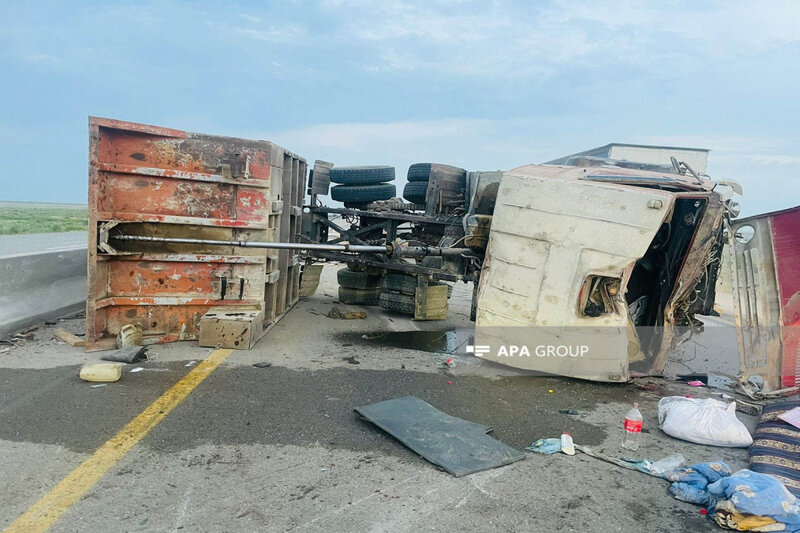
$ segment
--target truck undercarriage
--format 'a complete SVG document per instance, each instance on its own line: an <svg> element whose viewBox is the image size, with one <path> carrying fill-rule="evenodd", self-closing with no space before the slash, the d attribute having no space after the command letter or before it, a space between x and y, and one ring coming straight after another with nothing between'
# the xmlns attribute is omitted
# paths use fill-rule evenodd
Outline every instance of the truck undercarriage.
<svg viewBox="0 0 800 533"><path fill-rule="evenodd" d="M265 332L300 296L303 275L309 283L314 262L345 262L349 268L342 278L370 280L340 291L340 300L367 293L370 299L353 301L371 305L389 298L387 309L409 311L417 320L446 317L448 283L473 283L472 320L476 322L475 345L487 344L486 358L521 369L606 381L627 380L631 375L661 372L667 352L682 338L703 325L695 316L711 313L723 239L723 223L734 213L733 187L700 177L687 165L673 160L672 168L581 157L564 165L530 165L505 172L475 172L440 164L412 164L404 194L407 201L394 197L393 167L339 167L317 160L306 184L305 160L270 143L207 136L103 119L92 119L91 222L96 229L90 244L90 288L87 329L90 348L106 346L125 322L141 322L148 343L197 338L199 316L212 305L251 305L264 310ZM513 342L527 344L596 344L583 360L506 357L503 347ZM344 200L344 207L330 207L321 200L326 195ZM384 275L393 277L386 292L375 285Z"/></svg>

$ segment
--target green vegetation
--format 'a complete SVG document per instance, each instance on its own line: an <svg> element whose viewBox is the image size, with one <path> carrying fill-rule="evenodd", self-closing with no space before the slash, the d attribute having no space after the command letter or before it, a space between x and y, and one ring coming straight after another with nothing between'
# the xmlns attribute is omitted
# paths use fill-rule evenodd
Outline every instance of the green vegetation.
<svg viewBox="0 0 800 533"><path fill-rule="evenodd" d="M86 207L67 205L49 204L0 203L0 235L36 233L47 233L77 231L86 231L88 226L88 211Z"/></svg>

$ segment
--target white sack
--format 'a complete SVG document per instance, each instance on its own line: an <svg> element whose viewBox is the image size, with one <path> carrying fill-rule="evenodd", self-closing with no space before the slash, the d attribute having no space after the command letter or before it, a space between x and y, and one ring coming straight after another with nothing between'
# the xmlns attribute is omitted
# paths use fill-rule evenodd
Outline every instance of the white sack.
<svg viewBox="0 0 800 533"><path fill-rule="evenodd" d="M700 444L729 447L748 447L753 443L752 438L746 427L735 415L736 406L735 402L726 403L713 399L696 399L677 396L663 397L658 404L659 425L666 434L684 440Z"/></svg>

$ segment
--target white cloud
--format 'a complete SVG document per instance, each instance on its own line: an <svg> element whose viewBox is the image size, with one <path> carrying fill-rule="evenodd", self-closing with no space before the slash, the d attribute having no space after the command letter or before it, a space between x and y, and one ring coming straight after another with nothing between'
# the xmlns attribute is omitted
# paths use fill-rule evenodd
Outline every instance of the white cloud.
<svg viewBox="0 0 800 533"><path fill-rule="evenodd" d="M282 143L307 143L310 139L314 145L325 148L349 150L360 150L367 147L384 146L395 144L424 143L434 139L470 136L494 129L496 121L472 119L445 119L434 121L405 121L381 123L354 123L318 124L295 130L278 133Z"/></svg>
<svg viewBox="0 0 800 533"><path fill-rule="evenodd" d="M444 2L406 2L389 0L362 2L339 1L322 3L331 15L347 13L340 26L332 26L330 34L335 38L361 44L374 52L364 68L370 71L432 71L462 75L495 76L504 78L535 77L557 72L562 67L598 66L610 64L669 72L673 69L685 70L700 63L701 58L731 58L756 54L788 44L800 42L800 2L786 0L767 3L731 1L700 5L677 2L606 1L594 2L563 0L543 4L496 2L461 2L455 7Z"/></svg>
<svg viewBox="0 0 800 533"><path fill-rule="evenodd" d="M354 165L387 164L397 168L398 186L402 186L407 166L417 162L437 162L459 166L472 170L492 170L513 168L522 164L543 161L549 154L543 149L530 148L537 145L529 135L509 132L517 130L515 121L455 118L429 121L405 121L378 123L334 123L312 125L302 128L283 131L255 132L247 137L268 139L309 159L323 159L341 166Z"/></svg>
<svg viewBox="0 0 800 533"><path fill-rule="evenodd" d="M785 141L779 139L754 136L701 135L656 135L643 137L641 142L647 144L693 147L709 149L713 152L766 152L783 149L786 145Z"/></svg>
<svg viewBox="0 0 800 533"><path fill-rule="evenodd" d="M744 195L740 200L742 207L742 216L748 216L795 206L798 202L796 196L787 192L795 190L800 170L800 157L791 153L794 148L792 140L754 136L693 135L681 136L655 136L643 137L640 141L645 143L710 148L708 173L715 179L731 179L740 182L744 189Z"/></svg>
<svg viewBox="0 0 800 533"><path fill-rule="evenodd" d="M798 167L800 171L800 156L780 154L749 154L748 156L750 160L757 164L770 165L789 166L793 165ZM794 179L798 179L796 176Z"/></svg>
<svg viewBox="0 0 800 533"><path fill-rule="evenodd" d="M277 43L291 43L302 37L306 32L305 27L293 25L279 28L272 26L266 26L255 28L234 28L227 26L221 27L222 32L231 32L242 37L253 40Z"/></svg>
<svg viewBox="0 0 800 533"><path fill-rule="evenodd" d="M567 149L559 148L565 139L554 139L544 143L536 130L529 127L538 122L532 119L490 120L467 118L454 118L441 120L358 123L337 123L317 124L292 130L255 133L249 137L269 139L310 159L323 159L341 165L388 164L396 167L398 191L403 187L406 168L414 162L437 162L457 165L472 170L504 170L530 163L538 163L568 153ZM781 150L788 148L783 140L763 137L712 135L675 135L671 136L643 136L630 142L708 148L712 150L709 160L709 172L713 178L738 180L746 192L741 200L744 216L784 208L798 202L784 191L793 189L800 171L800 158ZM595 145L586 144L577 149L588 149ZM577 137L570 142L587 142Z"/></svg>

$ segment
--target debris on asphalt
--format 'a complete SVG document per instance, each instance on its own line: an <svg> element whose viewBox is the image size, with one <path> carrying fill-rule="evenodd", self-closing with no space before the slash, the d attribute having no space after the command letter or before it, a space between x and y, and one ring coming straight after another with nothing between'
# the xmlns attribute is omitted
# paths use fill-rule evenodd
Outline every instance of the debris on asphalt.
<svg viewBox="0 0 800 533"><path fill-rule="evenodd" d="M355 356L352 356L348 357L342 358L342 360L350 364L352 364L357 365L361 363L357 360L356 360Z"/></svg>
<svg viewBox="0 0 800 533"><path fill-rule="evenodd" d="M462 476L506 465L524 459L525 454L487 435L489 427L449 415L413 395L379 402L354 409L362 418L374 424L397 439L406 446L432 463L439 466L456 477Z"/></svg>
<svg viewBox="0 0 800 533"><path fill-rule="evenodd" d="M771 476L743 469L733 473L724 462L701 463L677 470L664 478L673 482L668 489L679 500L704 506L717 524L727 529L740 530L783 531L800 531L800 506L796 497L790 493L779 480Z"/></svg>
<svg viewBox="0 0 800 533"><path fill-rule="evenodd" d="M640 443L643 426L643 417L638 408L639 404L634 402L632 407L626 414L623 425L624 431L622 445L625 448L634 451L638 449Z"/></svg>
<svg viewBox="0 0 800 533"><path fill-rule="evenodd" d="M659 461L653 462L649 460L643 459L638 460L613 457L603 453L595 451L592 447L575 444L575 449L585 454L590 456L621 467L639 472L656 477L663 477L663 475L656 473L651 466Z"/></svg>
<svg viewBox="0 0 800 533"><path fill-rule="evenodd" d="M709 387L719 389L723 389L729 391L733 391L734 379L729 377L720 375L712 374L708 374L705 382Z"/></svg>
<svg viewBox="0 0 800 533"><path fill-rule="evenodd" d="M561 445L561 450L564 454L569 455L575 455L575 449L572 437L568 434L570 433L563 432L560 439Z"/></svg>
<svg viewBox="0 0 800 533"><path fill-rule="evenodd" d="M657 461L625 459L616 458L593 450L590 446L574 444L573 455L575 450L580 451L585 454L621 467L654 476L663 478L665 474L674 471L686 461L681 454L673 454ZM524 450L546 455L552 455L564 451L562 446L563 440L563 434L561 438L546 438L538 439Z"/></svg>
<svg viewBox="0 0 800 533"><path fill-rule="evenodd" d="M197 365L197 361L193 360L188 362L183 366L188 367L190 367L195 365L196 363Z"/></svg>
<svg viewBox="0 0 800 533"><path fill-rule="evenodd" d="M536 441L529 446L525 448L526 450L542 454L553 454L561 451L562 444L560 438L543 438Z"/></svg>
<svg viewBox="0 0 800 533"><path fill-rule="evenodd" d="M701 381L697 380L692 380L694 381L688 381L687 384L693 387L702 387L706 385Z"/></svg>
<svg viewBox="0 0 800 533"><path fill-rule="evenodd" d="M0 354L4 354L10 352L10 348L6 348L8 347L0 349Z"/></svg>
<svg viewBox="0 0 800 533"><path fill-rule="evenodd" d="M132 347L127 347L116 350L108 354L101 356L101 360L126 363L130 364L142 359L146 358L147 346L130 346Z"/></svg>
<svg viewBox="0 0 800 533"><path fill-rule="evenodd" d="M272 366L272 364L273 363L264 361L262 362L255 363L251 366L258 368L267 368Z"/></svg>
<svg viewBox="0 0 800 533"><path fill-rule="evenodd" d="M735 416L736 408L735 402L725 403L715 399L697 399L678 396L671 396L660 399L658 406L659 425L664 432L673 437L700 444L728 447L749 447L753 442L750 433L741 421Z"/></svg>
<svg viewBox="0 0 800 533"><path fill-rule="evenodd" d="M10 337L3 339L2 343L12 344L10 345L18 346L21 341L32 341L36 339L34 333L39 327L34 327L14 334Z"/></svg>
<svg viewBox="0 0 800 533"><path fill-rule="evenodd" d="M74 334L62 328L58 328L53 331L54 337L74 347L80 347L85 346L85 341L81 338Z"/></svg>
<svg viewBox="0 0 800 533"><path fill-rule="evenodd" d="M130 373L137 373L142 371L145 369L142 367L137 367L132 369L131 369Z"/></svg>
<svg viewBox="0 0 800 533"><path fill-rule="evenodd" d="M453 368L451 367L455 367L455 362L454 358L450 357L452 358L447 358L444 363L444 365Z"/></svg>
<svg viewBox="0 0 800 533"><path fill-rule="evenodd" d="M658 379L658 380L648 377L644 378L639 378L634 380L634 384L636 388L662 396L669 395L669 393L663 379Z"/></svg>
<svg viewBox="0 0 800 533"><path fill-rule="evenodd" d="M577 411L573 409L562 409L558 411L560 414L573 415L577 415L579 414L578 411Z"/></svg>
<svg viewBox="0 0 800 533"><path fill-rule="evenodd" d="M741 399L736 400L736 410L745 414L755 416L760 416L762 412L762 405L756 403L752 403ZM732 399L732 397L725 398L723 395L723 399Z"/></svg>
<svg viewBox="0 0 800 533"><path fill-rule="evenodd" d="M793 386L777 390L769 391L764 391L764 380L761 375L755 374L749 377L746 381L742 380L735 383L735 391L743 394L753 400L760 401L758 400L774 399L784 397L800 391L800 386Z"/></svg>
<svg viewBox="0 0 800 533"><path fill-rule="evenodd" d="M363 311L358 311L342 312L338 307L332 307L326 315L328 318L337 319L353 320L356 319L367 319L367 313Z"/></svg>
<svg viewBox="0 0 800 533"><path fill-rule="evenodd" d="M107 386L107 384L105 383L100 383L102 384L98 384L90 386L90 388L98 388Z"/></svg>
<svg viewBox="0 0 800 533"><path fill-rule="evenodd" d="M80 371L79 376L82 380L92 382L117 382L121 377L122 367L122 363L90 363L83 366Z"/></svg>
<svg viewBox="0 0 800 533"><path fill-rule="evenodd" d="M679 500L707 507L713 507L714 498L706 491L707 487L732 473L729 467L720 460L706 463L699 463L679 469L667 475L666 479L672 482L668 491Z"/></svg>
<svg viewBox="0 0 800 533"><path fill-rule="evenodd" d="M141 325L137 323L138 324L126 324L121 327L117 336L117 347L122 348L142 345L142 339L143 329Z"/></svg>
<svg viewBox="0 0 800 533"><path fill-rule="evenodd" d="M686 461L685 457L679 453L675 453L651 463L650 466L650 472L654 474L662 477L682 467Z"/></svg>
<svg viewBox="0 0 800 533"><path fill-rule="evenodd" d="M243 307L235 307L227 306L211 308L200 318L198 343L200 346L243 350L250 350L263 335L264 323L264 314L262 310Z"/></svg>

